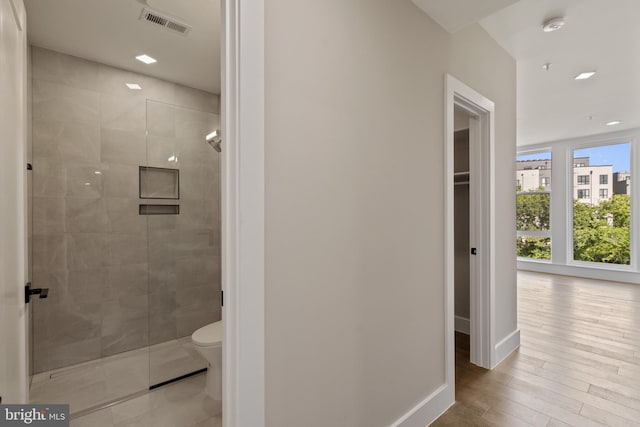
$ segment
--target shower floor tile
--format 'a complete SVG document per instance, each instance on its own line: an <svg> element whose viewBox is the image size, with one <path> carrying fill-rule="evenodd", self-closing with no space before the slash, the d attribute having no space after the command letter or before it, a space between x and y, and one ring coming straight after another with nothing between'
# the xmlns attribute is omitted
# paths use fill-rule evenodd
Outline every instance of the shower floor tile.
<svg viewBox="0 0 640 427"><path fill-rule="evenodd" d="M196 376L162 387L138 397L72 420L69 426L74 427L205 427L222 427L221 410L221 402L216 402L205 394L205 375L201 374Z"/></svg>
<svg viewBox="0 0 640 427"><path fill-rule="evenodd" d="M148 390L150 386L206 367L206 362L193 347L190 336L159 344L84 363L37 374L32 377L30 392L31 402L47 404L66 403L70 405L70 410L72 414Z"/></svg>

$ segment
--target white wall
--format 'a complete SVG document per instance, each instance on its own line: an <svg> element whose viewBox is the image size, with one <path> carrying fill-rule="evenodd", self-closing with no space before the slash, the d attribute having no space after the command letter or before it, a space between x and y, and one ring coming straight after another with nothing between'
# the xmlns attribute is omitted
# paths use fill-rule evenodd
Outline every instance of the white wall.
<svg viewBox="0 0 640 427"><path fill-rule="evenodd" d="M497 137L500 171L499 201L505 205L497 221L505 227L499 233L499 259L514 262L498 272L500 304L512 304L497 315L502 336L515 329L515 262L514 247L515 63L477 25L453 38L407 0L325 0L272 0L267 4L265 33L266 69L266 406L268 426L381 426L391 424L445 382L443 215L444 186L444 73L449 71L497 103Z"/></svg>
<svg viewBox="0 0 640 427"><path fill-rule="evenodd" d="M0 95L0 156L2 163L0 170L0 383L0 394L3 403L24 403L27 397L26 380L27 376L26 333L26 313L24 301L24 287L26 276L26 226L25 222L26 210L26 155L27 87L26 83L27 69L27 44L25 11L21 0L3 0L0 4Z"/></svg>

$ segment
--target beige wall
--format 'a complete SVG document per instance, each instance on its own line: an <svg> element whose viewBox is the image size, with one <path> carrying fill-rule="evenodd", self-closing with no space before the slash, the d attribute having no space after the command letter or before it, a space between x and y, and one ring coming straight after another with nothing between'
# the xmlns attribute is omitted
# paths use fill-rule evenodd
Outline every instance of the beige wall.
<svg viewBox="0 0 640 427"><path fill-rule="evenodd" d="M515 202L516 184L513 178L515 173L516 135L516 63L478 24L452 35L450 73L495 102L495 201L496 205L495 216L496 231L495 254L496 267L495 276L495 332L494 343L498 343L517 329L515 226Z"/></svg>
<svg viewBox="0 0 640 427"><path fill-rule="evenodd" d="M505 177L500 202L506 204L498 224L513 223L515 132L515 63L477 27L453 38L408 1L362 0L345 1L272 0L266 10L266 368L267 421L269 426L381 426L390 424L444 383L444 216L440 200L444 201L443 78L448 70L497 102L499 162L510 170L496 173ZM499 290L507 295L501 302L515 296L514 224L499 233L499 259L513 259L513 266L501 266ZM515 314L499 314L500 333L514 329ZM471 72L475 60L480 62L477 76Z"/></svg>

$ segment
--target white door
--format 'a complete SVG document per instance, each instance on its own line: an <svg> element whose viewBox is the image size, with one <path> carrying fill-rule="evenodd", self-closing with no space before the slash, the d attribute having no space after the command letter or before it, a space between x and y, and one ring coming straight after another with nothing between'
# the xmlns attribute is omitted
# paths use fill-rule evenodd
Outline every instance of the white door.
<svg viewBox="0 0 640 427"><path fill-rule="evenodd" d="M27 313L24 295L27 262L26 249L26 193L27 67L26 14L22 0L0 0L0 226L0 395L3 403L26 403L28 398L27 377Z"/></svg>

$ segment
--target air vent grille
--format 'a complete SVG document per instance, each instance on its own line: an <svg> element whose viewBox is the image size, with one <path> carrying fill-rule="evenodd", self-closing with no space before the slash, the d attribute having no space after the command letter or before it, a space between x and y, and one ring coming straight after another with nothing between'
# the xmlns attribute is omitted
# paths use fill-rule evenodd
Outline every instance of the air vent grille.
<svg viewBox="0 0 640 427"><path fill-rule="evenodd" d="M180 22L168 16L164 15L159 12L144 8L140 16L140 20L146 21L146 22L161 26L169 30L185 35L191 30L191 26Z"/></svg>

